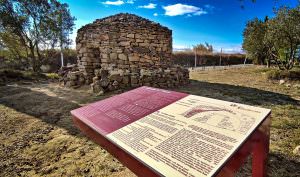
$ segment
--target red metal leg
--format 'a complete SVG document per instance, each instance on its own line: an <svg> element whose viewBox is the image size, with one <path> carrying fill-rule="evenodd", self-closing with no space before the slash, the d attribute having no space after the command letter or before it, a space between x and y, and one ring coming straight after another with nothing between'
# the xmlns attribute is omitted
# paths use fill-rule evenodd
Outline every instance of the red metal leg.
<svg viewBox="0 0 300 177"><path fill-rule="evenodd" d="M267 175L267 158L269 150L269 136L268 136L261 132L257 132L257 135L258 137L252 152L252 177L266 177Z"/></svg>
<svg viewBox="0 0 300 177"><path fill-rule="evenodd" d="M267 175L267 159L269 151L270 132L271 116L269 116L263 123L257 131L255 132L254 137L255 138L254 142L254 147L252 151L252 177L266 177Z"/></svg>

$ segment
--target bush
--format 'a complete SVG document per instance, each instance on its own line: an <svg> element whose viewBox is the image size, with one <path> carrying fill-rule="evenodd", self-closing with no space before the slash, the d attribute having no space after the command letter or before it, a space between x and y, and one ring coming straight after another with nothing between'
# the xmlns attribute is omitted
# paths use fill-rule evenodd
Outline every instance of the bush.
<svg viewBox="0 0 300 177"><path fill-rule="evenodd" d="M30 63L28 59L21 59L13 58L6 53L8 52L4 50L0 50L0 69L4 70L5 69L12 70L10 69L19 70L31 70ZM60 51L55 49L50 49L48 50L42 50L41 53L43 57L41 61L42 65L44 65L47 67L49 67L49 71L46 72L56 72L61 66ZM64 52L64 63L65 67L69 62L69 64L73 64L77 62L77 55L76 50L72 49L65 49Z"/></svg>
<svg viewBox="0 0 300 177"><path fill-rule="evenodd" d="M25 79L36 80L41 79L45 79L47 78L45 74L41 73L37 73L32 71L22 71L23 75Z"/></svg>
<svg viewBox="0 0 300 177"><path fill-rule="evenodd" d="M56 80L59 79L59 75L56 73L47 73L46 76L48 79Z"/></svg>
<svg viewBox="0 0 300 177"><path fill-rule="evenodd" d="M271 70L267 72L266 71L267 77L268 79L275 80L285 79L292 80L300 80L300 70L293 70L289 71L283 70Z"/></svg>
<svg viewBox="0 0 300 177"><path fill-rule="evenodd" d="M22 72L17 70L13 70L5 69L6 70L1 70L0 73L0 77L4 77L10 79L24 79L24 76Z"/></svg>
<svg viewBox="0 0 300 177"><path fill-rule="evenodd" d="M279 70L269 70L271 71L267 71L266 74L268 79L273 80L280 80L281 79L281 75Z"/></svg>
<svg viewBox="0 0 300 177"><path fill-rule="evenodd" d="M59 70L61 66L60 52L61 51L52 49L53 50L42 51L45 53L46 57L43 61L42 65L48 65L50 66L50 70L46 72L55 72ZM66 66L69 62L69 64L73 64L77 63L77 55L76 50L71 49L67 49L65 50L64 51L64 66Z"/></svg>
<svg viewBox="0 0 300 177"><path fill-rule="evenodd" d="M36 73L32 71L24 71L9 69L3 69L1 70L0 71L0 78L5 78L5 80L15 81L22 80L33 80L46 79L46 76L44 74Z"/></svg>

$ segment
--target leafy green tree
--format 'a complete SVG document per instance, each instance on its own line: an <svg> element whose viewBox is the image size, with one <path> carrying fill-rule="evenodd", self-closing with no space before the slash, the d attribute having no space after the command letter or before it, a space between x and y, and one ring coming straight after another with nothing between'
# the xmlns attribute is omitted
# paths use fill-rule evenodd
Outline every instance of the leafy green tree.
<svg viewBox="0 0 300 177"><path fill-rule="evenodd" d="M292 8L284 7L281 8L276 11L276 16L268 22L268 26L266 38L266 43L272 43L272 45L268 46L268 57L275 61L279 68L283 70L284 69L288 70L292 69L297 58L297 52L299 48L300 42L300 4L296 8Z"/></svg>
<svg viewBox="0 0 300 177"><path fill-rule="evenodd" d="M257 62L255 63L262 64L266 64L267 60L267 46L265 41L265 37L267 30L267 26L268 16L267 18L266 16L265 21L260 20L256 18L250 21L246 24L246 27L243 33L244 38L243 43L243 48L247 53L247 57L252 59Z"/></svg>
<svg viewBox="0 0 300 177"><path fill-rule="evenodd" d="M68 37L73 28L75 18L70 15L67 4L62 4L56 0L0 0L0 34L10 34L8 35L0 35L2 44L11 52L13 47L6 42L11 40L4 40L3 36L14 38L20 46L19 48L15 47L18 50L23 48L28 59L30 59L32 67L34 71L39 71L44 56L42 50L52 47L53 48L57 45L69 44Z"/></svg>
<svg viewBox="0 0 300 177"><path fill-rule="evenodd" d="M18 36L15 35L11 33L7 32L1 32L0 35L1 51L7 50L8 51L3 53L6 53L6 58L12 58L20 60L25 59L27 56L26 49L20 42L20 40L18 40Z"/></svg>
<svg viewBox="0 0 300 177"><path fill-rule="evenodd" d="M247 53L248 57L255 59L261 64L270 63L270 61L274 61L281 70L288 70L292 69L296 61L299 57L298 53L300 44L300 6L299 4L296 8L281 7L275 11L275 17L270 19L266 18L263 22L257 18L248 22L245 29L243 34L244 38L243 44L243 48Z"/></svg>
<svg viewBox="0 0 300 177"><path fill-rule="evenodd" d="M67 46L71 44L72 41L69 39L69 35L73 32L75 18L70 15L70 12L67 4L61 4L57 2L55 2L51 4L53 9L50 15L49 16L50 19L48 23L52 25L52 27L50 30L51 33L49 41L53 41L52 46L55 46L55 44L58 44L60 48L61 52L60 51L62 64L63 67L63 49L69 47ZM52 23L50 22L55 22L57 23Z"/></svg>

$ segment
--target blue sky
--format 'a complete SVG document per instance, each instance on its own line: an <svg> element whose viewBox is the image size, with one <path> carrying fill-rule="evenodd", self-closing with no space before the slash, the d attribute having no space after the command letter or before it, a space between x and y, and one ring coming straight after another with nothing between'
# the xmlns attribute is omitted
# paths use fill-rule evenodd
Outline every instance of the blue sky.
<svg viewBox="0 0 300 177"><path fill-rule="evenodd" d="M225 52L241 51L242 37L242 33L247 21L256 17L263 19L266 15L273 16L273 8L283 5L293 6L297 5L298 0L256 0L256 3L252 3L251 0L244 0L243 5L239 0L176 0L174 1L168 0L85 0L59 0L69 4L72 15L76 17L76 28L71 38L75 40L77 29L84 25L92 22L96 19L123 12L133 13L159 23L169 28L173 31L173 48L176 49L191 47L196 44L207 42L213 45L215 50L219 51L222 47ZM242 4L245 8L241 8Z"/></svg>

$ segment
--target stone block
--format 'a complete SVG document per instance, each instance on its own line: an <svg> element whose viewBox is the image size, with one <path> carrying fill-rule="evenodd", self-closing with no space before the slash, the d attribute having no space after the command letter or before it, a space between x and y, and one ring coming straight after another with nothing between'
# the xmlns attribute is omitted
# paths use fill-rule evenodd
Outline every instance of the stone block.
<svg viewBox="0 0 300 177"><path fill-rule="evenodd" d="M97 81L91 84L91 86L92 92L95 93L100 94L98 93L103 94L104 92L104 90L100 85L99 81Z"/></svg>
<svg viewBox="0 0 300 177"><path fill-rule="evenodd" d="M101 58L106 59L108 58L108 54L104 53L102 53L101 56Z"/></svg>
<svg viewBox="0 0 300 177"><path fill-rule="evenodd" d="M104 88L108 87L108 86L110 82L108 81L110 80L106 78L102 78L100 81L100 86Z"/></svg>
<svg viewBox="0 0 300 177"><path fill-rule="evenodd" d="M93 83L94 83L99 80L99 77L95 76L97 77L93 77Z"/></svg>
<svg viewBox="0 0 300 177"><path fill-rule="evenodd" d="M104 69L100 69L100 70L99 74L101 78L107 78L109 73L109 71Z"/></svg>
<svg viewBox="0 0 300 177"><path fill-rule="evenodd" d="M130 81L129 76L123 76L122 83L124 84L128 84Z"/></svg>
<svg viewBox="0 0 300 177"><path fill-rule="evenodd" d="M134 38L136 36L133 34L127 34L127 37L130 38Z"/></svg>
<svg viewBox="0 0 300 177"><path fill-rule="evenodd" d="M128 57L130 62L138 62L140 59L138 55L131 55Z"/></svg>
<svg viewBox="0 0 300 177"><path fill-rule="evenodd" d="M113 75L109 75L109 80L112 81L116 81L121 82L122 80L122 76L119 74L111 74Z"/></svg>
<svg viewBox="0 0 300 177"><path fill-rule="evenodd" d="M120 60L127 60L127 55L123 54L119 54L118 57Z"/></svg>
<svg viewBox="0 0 300 177"><path fill-rule="evenodd" d="M119 45L122 46L130 46L130 41L123 41L119 42Z"/></svg>
<svg viewBox="0 0 300 177"><path fill-rule="evenodd" d="M139 43L139 46L142 47L149 47L151 45L148 43Z"/></svg>
<svg viewBox="0 0 300 177"><path fill-rule="evenodd" d="M110 59L113 60L117 60L118 56L118 54L116 53L111 53L110 55Z"/></svg>
<svg viewBox="0 0 300 177"><path fill-rule="evenodd" d="M136 76L131 76L130 80L131 82L131 84L138 84L138 77Z"/></svg>
<svg viewBox="0 0 300 177"><path fill-rule="evenodd" d="M141 39L136 39L136 42L139 43L143 43L145 41Z"/></svg>

